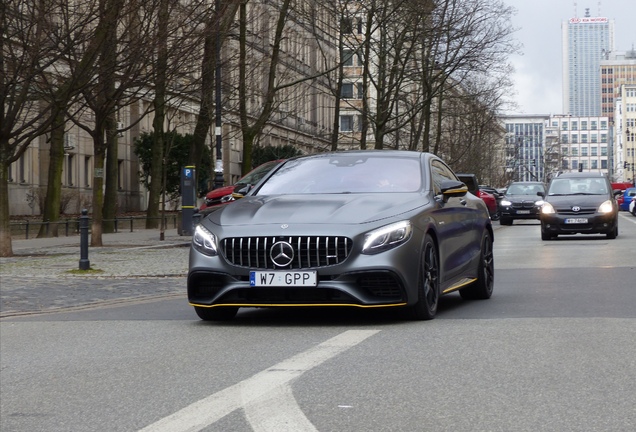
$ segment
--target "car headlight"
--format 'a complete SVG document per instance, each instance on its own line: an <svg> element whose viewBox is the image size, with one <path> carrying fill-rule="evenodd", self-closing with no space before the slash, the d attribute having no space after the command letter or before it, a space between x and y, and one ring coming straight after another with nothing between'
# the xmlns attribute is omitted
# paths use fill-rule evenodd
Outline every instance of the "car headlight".
<svg viewBox="0 0 636 432"><path fill-rule="evenodd" d="M603 214L612 213L614 210L612 203L610 200L607 200L600 205L598 209L598 212Z"/></svg>
<svg viewBox="0 0 636 432"><path fill-rule="evenodd" d="M513 204L508 200L501 200L500 203L503 206L510 206Z"/></svg>
<svg viewBox="0 0 636 432"><path fill-rule="evenodd" d="M546 202L545 201L541 208L541 213L546 214L553 214L555 213L555 209L554 208L550 203Z"/></svg>
<svg viewBox="0 0 636 432"><path fill-rule="evenodd" d="M545 202L542 200L537 201L535 202L535 206L539 207L543 206Z"/></svg>
<svg viewBox="0 0 636 432"><path fill-rule="evenodd" d="M195 249L202 253L206 255L213 256L217 256L217 246L216 237L210 232L206 229L200 225L197 225L194 233L192 237L192 244Z"/></svg>
<svg viewBox="0 0 636 432"><path fill-rule="evenodd" d="M411 237L412 231L412 227L410 221L402 221L372 231L366 234L364 244L362 250L362 254L376 254L393 248L405 242Z"/></svg>

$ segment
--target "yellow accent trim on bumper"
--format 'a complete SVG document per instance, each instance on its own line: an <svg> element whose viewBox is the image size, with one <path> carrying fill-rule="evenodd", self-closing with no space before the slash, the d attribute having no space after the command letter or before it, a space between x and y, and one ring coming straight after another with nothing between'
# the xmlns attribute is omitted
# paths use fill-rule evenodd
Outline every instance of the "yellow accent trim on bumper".
<svg viewBox="0 0 636 432"><path fill-rule="evenodd" d="M182 209L193 209L196 207L194 206L182 206Z"/></svg>
<svg viewBox="0 0 636 432"><path fill-rule="evenodd" d="M188 302L192 307L204 307L208 308L219 307L347 307L370 308L378 308L389 307L404 306L408 303L389 304L383 305L368 305L346 304L313 304L315 303L307 304L267 304L231 303L225 304L205 305Z"/></svg>

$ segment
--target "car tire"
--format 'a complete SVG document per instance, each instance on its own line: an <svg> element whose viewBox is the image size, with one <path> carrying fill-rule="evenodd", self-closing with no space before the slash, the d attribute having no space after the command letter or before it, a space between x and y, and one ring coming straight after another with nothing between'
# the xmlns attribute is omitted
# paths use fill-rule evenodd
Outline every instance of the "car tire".
<svg viewBox="0 0 636 432"><path fill-rule="evenodd" d="M239 307L201 307L195 306L195 311L199 318L205 321L228 321L234 318L238 311Z"/></svg>
<svg viewBox="0 0 636 432"><path fill-rule="evenodd" d="M550 240L554 237L552 235L548 233L542 228L541 231L541 239L545 241Z"/></svg>
<svg viewBox="0 0 636 432"><path fill-rule="evenodd" d="M411 314L413 319L418 320L430 320L434 318L436 314L440 296L439 283L439 261L436 244L431 236L428 233L425 238L421 257L420 274L418 285L418 299L416 304L411 307Z"/></svg>
<svg viewBox="0 0 636 432"><path fill-rule="evenodd" d="M616 239L616 238L618 235L618 226L616 225L614 229L606 234L606 238L609 239Z"/></svg>
<svg viewBox="0 0 636 432"><path fill-rule="evenodd" d="M513 221L511 218L502 216L500 218L500 225L504 225L508 226L512 225Z"/></svg>
<svg viewBox="0 0 636 432"><path fill-rule="evenodd" d="M464 299L488 299L492 296L494 285L494 265L493 242L489 232L485 232L482 238L480 260L479 260L477 280L467 287L460 290L460 296Z"/></svg>

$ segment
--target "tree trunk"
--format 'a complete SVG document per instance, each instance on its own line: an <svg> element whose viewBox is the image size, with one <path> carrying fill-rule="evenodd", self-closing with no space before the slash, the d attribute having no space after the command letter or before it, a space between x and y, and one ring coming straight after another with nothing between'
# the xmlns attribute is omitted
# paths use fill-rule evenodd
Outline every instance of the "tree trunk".
<svg viewBox="0 0 636 432"><path fill-rule="evenodd" d="M101 134L98 133L94 138L94 173L93 186L92 205L93 211L91 223L91 246L98 247L103 245L102 240L102 229L103 215L102 213L103 205L104 169L105 153L104 135L103 130Z"/></svg>
<svg viewBox="0 0 636 432"><path fill-rule="evenodd" d="M107 153L105 175L105 187L103 207L103 233L110 233L115 232L115 226L114 219L116 218L118 207L118 194L119 172L118 148L117 125L115 113L110 113L106 120L106 141Z"/></svg>
<svg viewBox="0 0 636 432"><path fill-rule="evenodd" d="M158 16L157 37L158 44L157 53L155 87L153 130L153 144L149 191L149 199L146 220L146 229L155 229L159 227L160 216L159 205L162 189L165 155L164 131L165 113L166 78L168 65L167 38L169 15L168 0L161 0ZM197 145L195 152L199 149ZM200 159L199 155L194 156Z"/></svg>
<svg viewBox="0 0 636 432"><path fill-rule="evenodd" d="M43 222L49 222L49 226L41 224L37 237L58 237L58 222L60 218L60 211L62 175L64 159L64 129L65 117L63 113L59 113L56 117L53 124L50 139L49 162L46 195L44 202L44 208L41 209Z"/></svg>
<svg viewBox="0 0 636 432"><path fill-rule="evenodd" d="M8 191L8 174L10 162L4 162L9 160L8 156L3 154L4 155L0 155L0 238L0 257L9 257L13 255L12 246L10 227L9 196ZM0 151L4 152L9 146L8 140L7 142L0 142Z"/></svg>

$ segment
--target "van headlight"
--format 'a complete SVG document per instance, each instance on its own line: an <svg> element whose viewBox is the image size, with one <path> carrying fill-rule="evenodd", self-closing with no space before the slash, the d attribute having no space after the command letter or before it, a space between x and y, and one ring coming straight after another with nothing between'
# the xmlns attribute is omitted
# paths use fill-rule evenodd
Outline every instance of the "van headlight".
<svg viewBox="0 0 636 432"><path fill-rule="evenodd" d="M597 212L605 214L612 213L613 213L614 209L611 201L607 200L600 205Z"/></svg>
<svg viewBox="0 0 636 432"><path fill-rule="evenodd" d="M544 202L541 208L541 213L544 214L553 214L555 213L555 209L554 208L550 203L546 202Z"/></svg>
<svg viewBox="0 0 636 432"><path fill-rule="evenodd" d="M210 256L217 256L217 241L215 236L209 231L201 225L197 225L194 233L192 237L192 244L195 249L204 254Z"/></svg>
<svg viewBox="0 0 636 432"><path fill-rule="evenodd" d="M405 242L411 237L412 231L412 227L410 221L402 221L371 231L366 234L364 244L362 250L362 254L376 254L396 247Z"/></svg>

